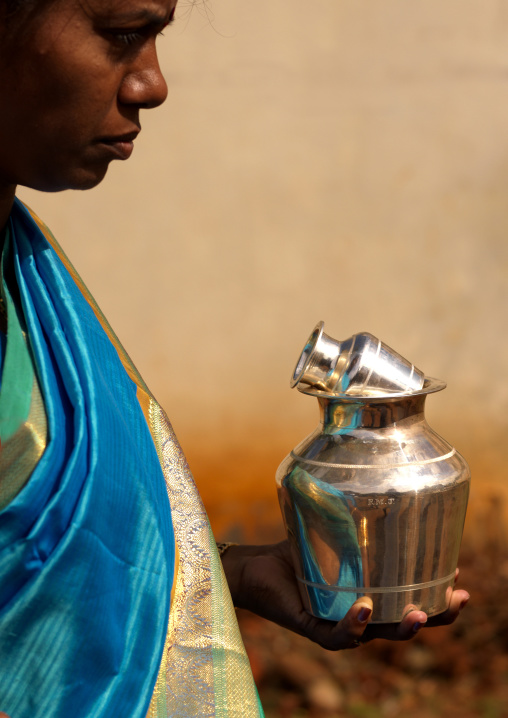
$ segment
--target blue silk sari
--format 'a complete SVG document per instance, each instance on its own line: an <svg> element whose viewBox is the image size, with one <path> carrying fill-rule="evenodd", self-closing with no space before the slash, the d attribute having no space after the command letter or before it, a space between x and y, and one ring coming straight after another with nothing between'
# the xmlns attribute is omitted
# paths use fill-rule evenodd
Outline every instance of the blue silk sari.
<svg viewBox="0 0 508 718"><path fill-rule="evenodd" d="M11 214L3 255L3 294L8 316L0 389L0 500L4 485L8 491L0 516L0 709L15 718L117 717L211 716L240 717L262 715L208 520L169 422L128 358L102 314L45 226L18 201ZM23 352L16 326L26 338L25 373L16 377L15 350Z"/></svg>

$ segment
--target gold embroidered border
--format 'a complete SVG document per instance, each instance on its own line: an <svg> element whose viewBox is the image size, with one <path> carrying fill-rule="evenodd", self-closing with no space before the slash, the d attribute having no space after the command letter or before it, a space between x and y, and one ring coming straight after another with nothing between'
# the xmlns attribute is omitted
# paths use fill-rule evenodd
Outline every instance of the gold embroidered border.
<svg viewBox="0 0 508 718"><path fill-rule="evenodd" d="M148 718L164 718L171 716L182 718L258 718L261 714L250 667L240 634L229 590L206 513L183 453L167 417L155 401L150 401L150 425L161 450L160 456L170 502L176 543L179 551L179 566L173 599L163 662L164 670L160 671Z"/></svg>

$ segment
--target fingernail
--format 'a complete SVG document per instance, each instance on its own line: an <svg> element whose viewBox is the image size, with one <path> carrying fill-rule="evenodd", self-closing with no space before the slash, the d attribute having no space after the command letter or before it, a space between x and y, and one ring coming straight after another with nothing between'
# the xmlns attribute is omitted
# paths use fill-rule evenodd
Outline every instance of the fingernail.
<svg viewBox="0 0 508 718"><path fill-rule="evenodd" d="M366 606L363 606L359 612L357 618L358 622L363 623L367 622L370 617L372 613L372 609Z"/></svg>
<svg viewBox="0 0 508 718"><path fill-rule="evenodd" d="M416 622L413 626L412 631L413 629L413 633L417 633L421 628L423 624L419 622Z"/></svg>
<svg viewBox="0 0 508 718"><path fill-rule="evenodd" d="M468 595L466 599L465 597L461 602L459 608L459 610L461 610L466 606L470 599L470 595Z"/></svg>

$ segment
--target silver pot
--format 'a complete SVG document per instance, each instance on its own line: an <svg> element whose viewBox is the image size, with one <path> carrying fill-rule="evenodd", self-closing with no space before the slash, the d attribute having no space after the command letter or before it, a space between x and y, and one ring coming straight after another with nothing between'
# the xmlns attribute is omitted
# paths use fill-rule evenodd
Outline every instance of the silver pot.
<svg viewBox="0 0 508 718"><path fill-rule="evenodd" d="M294 370L291 385L318 399L322 424L290 453L280 466L276 478L280 504L293 556L294 566L305 607L313 616L340 621L357 598L365 594L373 600L373 623L400 622L408 606L416 606L431 616L446 610L454 579L469 493L470 471L462 456L428 426L423 413L427 394L444 389L444 382L429 378L370 334L359 334L341 343L327 337L320 322L310 337Z"/></svg>

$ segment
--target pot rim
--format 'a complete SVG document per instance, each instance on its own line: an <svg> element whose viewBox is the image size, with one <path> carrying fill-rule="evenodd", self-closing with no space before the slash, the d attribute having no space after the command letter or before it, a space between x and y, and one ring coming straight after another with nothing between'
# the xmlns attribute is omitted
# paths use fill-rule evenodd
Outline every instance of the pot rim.
<svg viewBox="0 0 508 718"><path fill-rule="evenodd" d="M375 402L379 403L406 398L425 395L443 390L447 386L446 382L437 378L425 376L423 387L418 391L405 392L358 394L333 393L314 388L307 384L301 382L297 384L297 388L301 393L316 397L319 399L325 399L351 403L363 402Z"/></svg>

